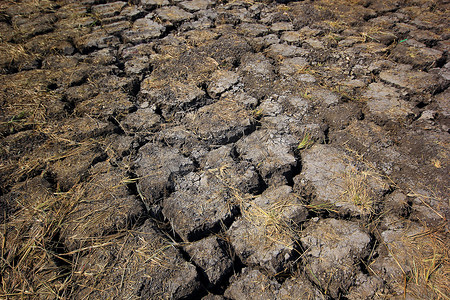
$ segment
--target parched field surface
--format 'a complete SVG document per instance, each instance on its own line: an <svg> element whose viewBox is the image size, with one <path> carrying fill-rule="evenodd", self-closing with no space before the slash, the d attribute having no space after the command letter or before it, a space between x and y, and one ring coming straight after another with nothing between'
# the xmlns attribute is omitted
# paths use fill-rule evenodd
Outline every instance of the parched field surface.
<svg viewBox="0 0 450 300"><path fill-rule="evenodd" d="M450 35L449 0L311 0L287 2L240 0L139 0L125 1L3 0L0 4L0 294L1 299L399 299L450 299L449 225Z"/></svg>

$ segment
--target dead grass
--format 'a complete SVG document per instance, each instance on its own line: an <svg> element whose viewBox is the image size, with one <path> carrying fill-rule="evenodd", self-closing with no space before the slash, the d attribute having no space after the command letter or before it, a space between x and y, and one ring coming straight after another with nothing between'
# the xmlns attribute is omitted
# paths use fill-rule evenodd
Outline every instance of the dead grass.
<svg viewBox="0 0 450 300"><path fill-rule="evenodd" d="M110 298L116 298L139 299L134 293L141 283L138 279L143 280L151 280L156 274L161 273L168 275L180 269L180 261L175 247L179 245L172 241L162 238L153 230L143 232L136 229L131 229L112 235L102 237L90 246L66 254L73 255L73 276L76 287L76 297L85 299ZM154 299L166 299L168 285L167 278L163 276L163 278L154 280L152 288Z"/></svg>
<svg viewBox="0 0 450 300"><path fill-rule="evenodd" d="M39 56L28 51L22 45L18 44L4 43L0 43L0 52L2 56L1 62L4 67L10 67L14 64L20 71L24 65L23 64L31 60L39 58Z"/></svg>
<svg viewBox="0 0 450 300"><path fill-rule="evenodd" d="M352 169L344 174L344 184L345 188L343 193L341 196L342 200L345 202L351 203L358 207L363 215L370 215L375 212L374 205L376 200L376 196L371 188L370 189L369 177L371 173L367 171L358 171L354 168L350 168Z"/></svg>
<svg viewBox="0 0 450 300"><path fill-rule="evenodd" d="M47 71L39 70L24 72L20 72L12 75L0 76L0 83L2 87L0 90L0 97L3 101L1 109L2 114L0 118L0 135L6 135L26 129L32 129L38 131L43 129L47 124L58 116L62 116L64 113L62 105L60 101L61 96L55 92L48 90L46 79L49 74Z"/></svg>
<svg viewBox="0 0 450 300"><path fill-rule="evenodd" d="M283 214L285 209L286 209L293 204L283 200L275 203L265 208L255 204L252 204L244 209L243 213L244 217L256 226L262 226L264 229L264 238L270 242L280 243L285 245L287 242L291 243L295 238L299 232L295 227Z"/></svg>
<svg viewBox="0 0 450 300"><path fill-rule="evenodd" d="M94 235L98 228L102 229L103 224L109 222L112 214L120 218L120 212L129 209L122 207L128 203L120 204L116 207L101 207L106 211L110 211L110 216L98 210L99 205L95 203L92 210L84 210L82 216L79 215L79 206L84 207L93 201L99 201L101 205L106 205L100 199L114 197L115 191L128 181L117 177L110 182L100 178L100 184L93 180L75 185L70 191L63 193L53 193L46 187L23 189L15 199L19 208L0 229L0 274L2 274L0 285L0 299L71 299L75 290L81 286L91 287L93 278L99 280L113 270L105 265L103 269L94 263L91 270L82 270L79 264L80 258L88 253L116 245L119 249L124 236L133 236L133 230L127 231L128 224L122 224L123 228L116 233L99 235ZM141 257L147 266L157 265L161 267L165 260L160 256L168 246L157 246L145 240L145 243L134 249L137 256ZM68 252L63 244L71 241L63 241L67 234L65 230L68 225L72 228L78 228L78 233L83 233L83 228L93 228L97 229L87 232L86 238L80 237L78 242L72 251ZM102 191L109 195L101 195ZM112 213L111 209L117 210ZM64 155L73 155L68 153Z"/></svg>
<svg viewBox="0 0 450 300"><path fill-rule="evenodd" d="M66 193L49 193L33 197L31 202L25 198L17 200L22 208L14 214L7 223L0 225L0 271L1 277L0 298L9 299L37 298L52 299L68 299L72 296L74 279L78 285L95 289L91 284L112 270L106 266L97 265L98 269L73 270L82 254L114 245L122 250L128 238L134 238L136 233L132 231L91 239L89 244L69 252L63 253L60 238L61 228L78 203L83 200L84 192L79 184ZM67 139L62 135L51 135L51 129L48 125L48 101L58 96L48 91L45 86L35 86L24 84L21 97L12 96L12 100L3 108L9 117L0 123L3 132L15 132L27 127L49 134L50 139L41 149L51 149L57 144L63 144L64 151L45 157L25 157L17 162L17 167L10 174L11 179L25 178L35 170L48 163L76 155L91 148L97 142L92 140L77 142ZM443 225L412 236L404 236L403 241L410 257L411 273L404 272L404 280L397 280L407 295L424 299L450 299L450 280L449 237L447 225ZM266 208L255 205L246 205L253 196L240 193L236 188L228 186L232 189L235 203L240 204L243 215L256 224L261 224L265 229L265 237L275 242L283 242L287 238L291 240L298 236L301 229L286 220L283 214L292 204L282 199ZM342 196L369 214L373 213L374 199L367 187L371 174L352 170L344 177L347 188ZM157 267L168 267L164 254L171 244L157 245L143 241L136 250L136 255L145 263ZM15 65L20 71L25 63L38 57L20 45L1 43L0 48L5 66ZM225 122L236 119L234 113L227 114L219 112L213 116ZM54 6L54 1L26 1L35 6ZM348 25L343 21L324 21L334 28L339 29ZM297 148L302 149L309 147L310 139L307 134ZM333 210L325 205L305 206L311 210ZM364 42L373 40L370 32L362 33L361 37ZM299 73L315 74L314 70L306 68L298 69ZM124 282L110 283L116 288L121 288ZM226 170L222 168L217 170L223 178ZM289 10L288 6L280 6L280 10ZM252 118L247 115L239 115L240 118ZM82 217L76 220L84 226ZM311 96L305 92L306 99ZM198 80L207 80L206 76ZM353 0L352 4L361 2ZM126 263L123 270L125 275ZM256 112L257 116L263 112Z"/></svg>
<svg viewBox="0 0 450 300"><path fill-rule="evenodd" d="M446 221L441 226L433 229L429 229L419 234L405 237L406 241L409 245L411 259L412 271L410 277L407 282L406 293L413 295L418 298L423 297L431 297L428 299L450 299L450 255L449 248L450 242L448 230L446 227Z"/></svg>
<svg viewBox="0 0 450 300"><path fill-rule="evenodd" d="M0 298L5 299L69 299L72 292L73 279L72 260L75 254L92 250L92 247L81 248L66 254L60 236L61 232L69 217L79 203L83 201L86 193L84 185L77 184L70 191L63 193L52 193L46 186L36 190L22 190L14 200L18 209L0 228L0 272L1 276L0 289ZM0 165L1 169L8 170L8 166L14 166L10 171L8 178L2 185L13 185L20 180L25 180L22 184L27 184L35 171L41 169L50 163L72 157L96 147L101 140L95 140L88 139L81 142L76 142L65 138L64 134L53 134L51 126L46 125L35 129L33 132L42 132L49 138L31 153L25 153L19 160L5 164ZM94 248L99 245L95 240L91 239ZM78 224L83 225L86 220L80 219ZM64 131L64 127L58 129Z"/></svg>
<svg viewBox="0 0 450 300"><path fill-rule="evenodd" d="M291 247L293 242L297 239L301 231L299 226L290 220L286 215L286 211L293 207L303 205L296 199L297 195L291 194L287 197L281 197L276 202L266 206L259 205L253 201L257 197L253 195L243 193L233 185L233 180L227 172L227 166L225 165L218 168L207 170L212 174L229 190L233 200L228 205L230 208L239 205L242 216L255 226L263 229L261 232L263 236L255 236L259 243L264 239L267 247L274 243L278 243L286 246Z"/></svg>
<svg viewBox="0 0 450 300"><path fill-rule="evenodd" d="M443 221L440 225L433 228L425 228L421 231L415 234L409 235L406 230L402 236L398 239L388 244L384 245L397 265L400 272L399 276L389 283L396 291L402 291L403 297L411 297L415 299L450 299L450 287L448 284L450 281L450 265L449 246L450 242L447 222Z"/></svg>
<svg viewBox="0 0 450 300"><path fill-rule="evenodd" d="M45 299L57 299L64 296L70 287L71 273L68 260L60 256L56 250L59 246L59 231L65 217L72 208L74 204L70 194L58 195L49 193L45 195L35 195L33 203L27 203L12 217L8 223L2 225L0 239L1 246L0 271L2 275L0 289L0 297L7 299L26 298L39 296Z"/></svg>
<svg viewBox="0 0 450 300"><path fill-rule="evenodd" d="M404 296L409 295L416 299L450 299L450 266L449 247L450 243L448 223L445 217L438 210L435 203L443 203L445 200L436 196L431 190L429 196L414 192L404 193L411 197L416 197L442 221L439 226L429 227L424 223L425 229L416 234L408 235L409 230L405 229L405 234L398 239L384 246L399 268L402 277L394 278L391 284L398 290L403 290ZM382 179L397 189L401 189L392 179L377 172L376 168L361 155L348 147L346 150L361 164L367 168L368 172L356 173L351 170L346 181L348 187L344 195L349 201L353 201L368 213L382 218L384 212L378 213L373 210L373 198L367 188L369 178ZM408 220L403 220L401 224L408 224Z"/></svg>

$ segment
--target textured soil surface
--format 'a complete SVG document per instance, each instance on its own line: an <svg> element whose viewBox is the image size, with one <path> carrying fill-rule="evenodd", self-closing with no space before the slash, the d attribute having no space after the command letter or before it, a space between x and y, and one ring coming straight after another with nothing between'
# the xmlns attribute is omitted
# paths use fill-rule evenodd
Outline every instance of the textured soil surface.
<svg viewBox="0 0 450 300"><path fill-rule="evenodd" d="M287 2L226 0L40 1L0 1L0 299L450 299L449 221L450 105L450 2L446 0L311 0Z"/></svg>

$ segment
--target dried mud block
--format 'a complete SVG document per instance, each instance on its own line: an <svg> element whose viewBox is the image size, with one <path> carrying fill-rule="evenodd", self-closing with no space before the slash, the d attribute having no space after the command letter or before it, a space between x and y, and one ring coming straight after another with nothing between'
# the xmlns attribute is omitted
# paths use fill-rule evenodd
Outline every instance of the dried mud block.
<svg viewBox="0 0 450 300"><path fill-rule="evenodd" d="M111 48L104 48L97 51L92 52L88 55L86 57L83 61L85 63L93 65L105 65L105 66L117 63L117 52L115 49ZM116 89L120 88L122 84L119 84L120 81L126 81L126 79L120 78L116 76L112 75L114 76L107 76L112 78L112 80L117 81L118 85L119 86L114 86Z"/></svg>
<svg viewBox="0 0 450 300"><path fill-rule="evenodd" d="M73 54L75 50L72 44L69 40L67 36L62 34L58 32L52 32L52 33L36 36L29 40L25 43L24 48L29 53L33 53L41 55L45 57L52 54L69 55Z"/></svg>
<svg viewBox="0 0 450 300"><path fill-rule="evenodd" d="M234 147L227 145L211 151L209 152L200 159L200 164L202 168L215 175L226 186L242 193L250 193L257 192L260 188L261 183L258 175L253 166L245 162L235 162L232 156L234 153Z"/></svg>
<svg viewBox="0 0 450 300"><path fill-rule="evenodd" d="M292 192L292 188L288 186L282 186L266 190L263 194L252 201L242 203L241 208L243 217L233 223L233 224L227 232L231 243L242 262L248 265L259 266L263 268L273 275L284 272L292 266L293 261L297 256L298 246L296 241L299 229L298 224L306 220L308 213L298 198Z"/></svg>
<svg viewBox="0 0 450 300"><path fill-rule="evenodd" d="M11 131L16 128L5 128L6 132L10 134L4 138L0 140L0 159L1 163L0 172L0 194L6 193L9 186L15 183L20 182L32 177L40 175L46 168L48 162L55 158L64 146L60 145L54 145L49 136L38 130L27 130L11 134ZM0 127L0 131L4 129Z"/></svg>
<svg viewBox="0 0 450 300"><path fill-rule="evenodd" d="M220 230L222 225L228 226L235 217L238 211L237 203L238 199L232 189L228 188L212 173L206 172L200 175L195 173L191 173L184 177L178 180L176 191L163 201L163 214L170 222L173 228L181 237L185 241L192 241L197 240L211 233L215 233Z"/></svg>
<svg viewBox="0 0 450 300"><path fill-rule="evenodd" d="M150 59L151 56L155 54L155 52L153 48L154 44L150 42L150 43L139 44L134 46L129 46L119 50L119 52L123 60L127 61L130 60L137 59L145 57L145 58Z"/></svg>
<svg viewBox="0 0 450 300"><path fill-rule="evenodd" d="M437 224L444 220L449 210L448 193L447 186L449 170L448 162L449 144L445 141L448 141L448 133L430 130L425 131L421 130L411 130L409 129L396 136L398 148L397 149L402 155L403 160L399 162L394 161L401 169L391 175L392 179L401 184L402 188L411 196L412 204L411 218L428 224Z"/></svg>
<svg viewBox="0 0 450 300"><path fill-rule="evenodd" d="M378 42L387 46L391 45L394 41L399 41L398 36L391 31L382 31L384 32L370 33L370 39ZM370 27L369 25L369 29L370 31Z"/></svg>
<svg viewBox="0 0 450 300"><path fill-rule="evenodd" d="M438 245L434 243L432 235L428 235L426 228L416 223L404 220L394 217L389 217L382 220L388 229L380 233L381 245L379 251L379 256L371 262L370 267L376 276L385 281L395 294L400 295L404 293L404 278L405 274L409 274L415 269L420 268L424 270L430 266L424 261L429 258L434 254L439 255L443 254L433 251L443 251L437 247Z"/></svg>
<svg viewBox="0 0 450 300"><path fill-rule="evenodd" d="M0 46L0 50L2 54L0 57L0 74L6 74L12 71L22 71L36 69L39 67L38 56L34 54L30 53L22 46L11 43L2 43Z"/></svg>
<svg viewBox="0 0 450 300"><path fill-rule="evenodd" d="M56 69L52 71L51 77L56 83L58 87L68 88L74 86L85 83L88 78L93 78L99 74L106 75L110 75L111 73L112 67L97 66L94 68L85 63L79 63L72 67L59 67L55 65L51 66ZM61 63L65 63L62 60Z"/></svg>
<svg viewBox="0 0 450 300"><path fill-rule="evenodd" d="M184 299L192 296L200 287L198 275L194 266L182 258L178 250L165 240L161 236L154 228L150 221L146 221L142 226L106 241L103 246L94 248L93 250L78 258L75 269L76 284L74 294L76 298L82 298L109 299L113 298L124 299L140 298L145 299Z"/></svg>
<svg viewBox="0 0 450 300"><path fill-rule="evenodd" d="M280 300L303 299L309 299L324 300L328 299L324 294L311 283L305 275L296 275L293 277L288 279L284 282L279 290L278 297L275 299Z"/></svg>
<svg viewBox="0 0 450 300"><path fill-rule="evenodd" d="M197 159L199 154L201 156L203 152L207 151L206 147L197 137L194 132L193 132L184 125L178 125L165 128L163 124L157 134L158 139L163 141L172 147L179 148L181 153L192 158Z"/></svg>
<svg viewBox="0 0 450 300"><path fill-rule="evenodd" d="M98 30L88 34L80 36L74 39L74 44L79 51L83 53L86 53L96 49L100 49L105 48L118 46L121 43L118 37L111 35L109 35L102 30Z"/></svg>
<svg viewBox="0 0 450 300"><path fill-rule="evenodd" d="M140 97L141 101L148 101L162 110L162 113L165 118L171 118L177 112L188 110L190 108L201 106L205 102L204 98L205 92L194 84L175 81L168 81L151 76L146 78L145 78L141 85Z"/></svg>
<svg viewBox="0 0 450 300"><path fill-rule="evenodd" d="M436 68L429 71L431 71L435 72L444 78L445 80L450 81L450 62L448 62L441 68ZM447 89L444 92L449 90Z"/></svg>
<svg viewBox="0 0 450 300"><path fill-rule="evenodd" d="M187 32L186 35L188 41L196 46L200 46L209 41L214 40L219 36L219 34L210 30L206 29L195 29Z"/></svg>
<svg viewBox="0 0 450 300"><path fill-rule="evenodd" d="M338 104L341 97L340 95L327 89L317 88L318 89L313 89L311 92L313 100L326 107L329 107Z"/></svg>
<svg viewBox="0 0 450 300"><path fill-rule="evenodd" d="M170 5L170 2L167 0L140 0L139 3L139 4L143 6L144 9L148 10L152 10L158 7L160 7Z"/></svg>
<svg viewBox="0 0 450 300"><path fill-rule="evenodd" d="M91 8L93 14L100 18L110 18L114 16L119 15L121 11L127 4L126 2L118 1L114 2L105 4L95 5Z"/></svg>
<svg viewBox="0 0 450 300"><path fill-rule="evenodd" d="M190 0L188 1L184 1L180 3L179 2L180 7L192 13L201 10L205 10L215 2L216 1L206 0Z"/></svg>
<svg viewBox="0 0 450 300"><path fill-rule="evenodd" d="M293 153L293 149L298 142L296 138L290 135L277 135L276 131L268 130L259 130L239 140L236 144L236 148L242 159L246 160L254 165L262 177L266 184L273 185L280 183L287 183L290 179L297 165L297 161Z"/></svg>
<svg viewBox="0 0 450 300"><path fill-rule="evenodd" d="M155 12L159 18L163 20L164 21L174 22L175 23L185 21L190 19L194 17L194 15L176 6L168 6L157 9Z"/></svg>
<svg viewBox="0 0 450 300"><path fill-rule="evenodd" d="M289 58L283 59L279 68L279 73L285 75L292 75L303 71L309 65L306 59L302 57L291 57L293 58Z"/></svg>
<svg viewBox="0 0 450 300"><path fill-rule="evenodd" d="M68 103L75 104L88 100L92 98L93 98L99 94L99 91L96 89L90 84L84 84L80 85L69 87L64 90L66 97Z"/></svg>
<svg viewBox="0 0 450 300"><path fill-rule="evenodd" d="M47 70L31 70L0 76L0 97L1 101L0 126L0 133L8 135L17 131L39 126L53 120L59 120L65 116L64 104L62 95L57 92L51 91L48 88L53 82L51 78L51 72ZM10 132L6 132L9 128Z"/></svg>
<svg viewBox="0 0 450 300"><path fill-rule="evenodd" d="M257 24L251 23L243 23L239 25L238 26L238 32L243 35L249 37L257 37L266 35L269 31L268 27L266 26L267 25L255 23Z"/></svg>
<svg viewBox="0 0 450 300"><path fill-rule="evenodd" d="M4 224L15 211L22 209L27 209L40 206L52 196L51 189L51 185L48 181L41 177L36 177L14 185L9 193L0 196L0 223Z"/></svg>
<svg viewBox="0 0 450 300"><path fill-rule="evenodd" d="M159 38L163 34L166 29L164 26L150 19L150 18L145 17L135 21L130 29L122 33L122 39L126 42L130 43L137 44L150 41L152 39Z"/></svg>
<svg viewBox="0 0 450 300"><path fill-rule="evenodd" d="M370 236L359 228L358 223L333 219L325 219L309 226L302 232L301 243L306 251L302 254L309 279L325 289L324 290L334 298L338 298L340 293L348 290L355 278L355 274L358 270L357 265L361 259L368 255L370 251L369 245L371 241Z"/></svg>
<svg viewBox="0 0 450 300"><path fill-rule="evenodd" d="M365 165L357 162L343 151L337 148L326 145L317 144L302 152L302 173L294 178L296 190L308 197L312 197L310 205L323 207L323 205L333 208L344 214L348 213L361 216L369 215L375 212L377 205L388 190L389 186L376 171Z"/></svg>
<svg viewBox="0 0 450 300"><path fill-rule="evenodd" d="M145 209L140 201L133 195L129 194L126 184L126 180L127 176L125 171L112 167L107 161L96 165L90 172L90 180L76 187L75 194L80 201L74 204L74 208L63 225L63 229L61 233L65 246L72 251L81 248L102 236L120 231L131 227L143 214Z"/></svg>
<svg viewBox="0 0 450 300"><path fill-rule="evenodd" d="M443 52L439 50L431 48L424 47L417 47L414 45L407 45L413 42L409 40L404 43L398 45L392 50L391 54L394 60L401 63L413 65L413 67L423 69L427 69L433 67L435 67L437 63L443 60Z"/></svg>
<svg viewBox="0 0 450 300"><path fill-rule="evenodd" d="M239 69L241 77L241 81L244 86L244 90L251 95L258 99L262 99L268 95L270 95L273 93L275 77L274 67L269 59L265 57L262 53L252 53L244 56L241 60L241 65Z"/></svg>
<svg viewBox="0 0 450 300"><path fill-rule="evenodd" d="M158 200L169 194L173 189L175 176L181 176L188 173L194 169L194 164L190 159L183 156L177 149L169 147L164 147L160 145L149 143L140 148L135 164L137 168L136 172L139 177L138 186L145 200L145 205L149 206L153 204Z"/></svg>
<svg viewBox="0 0 450 300"><path fill-rule="evenodd" d="M280 40L289 44L294 43L298 43L302 40L302 36L300 32L296 31L286 31L281 34Z"/></svg>
<svg viewBox="0 0 450 300"><path fill-rule="evenodd" d="M119 159L123 162L127 161L131 158L128 156L133 149L137 148L138 144L135 137L126 135L116 134L112 133L105 137L105 144L107 144L109 158L114 162L115 159Z"/></svg>
<svg viewBox="0 0 450 300"><path fill-rule="evenodd" d="M438 41L442 40L441 36L429 30L412 30L410 34L411 38L412 38L418 41L427 45L427 46L431 47L436 45Z"/></svg>
<svg viewBox="0 0 450 300"><path fill-rule="evenodd" d="M260 37L253 38L249 41L256 52L258 52L264 49L269 47L271 45L280 43L280 40L277 34L270 34Z"/></svg>
<svg viewBox="0 0 450 300"><path fill-rule="evenodd" d="M211 76L210 83L208 84L207 91L209 95L213 98L215 98L225 91L229 89L235 84L238 82L239 78L238 74L234 72L225 70L216 70Z"/></svg>
<svg viewBox="0 0 450 300"><path fill-rule="evenodd" d="M1 139L0 158L3 162L7 162L9 160L17 160L24 159L28 155L34 154L36 151L38 149L45 145L48 140L48 136L42 132L35 131L31 130L24 130L26 131L21 131L14 134L11 134ZM7 131L6 127L4 133L12 133Z"/></svg>
<svg viewBox="0 0 450 300"><path fill-rule="evenodd" d="M365 43L357 44L351 49L357 53L367 53L372 56L377 55L383 56L384 55L389 51L389 47L381 43L375 42L367 42Z"/></svg>
<svg viewBox="0 0 450 300"><path fill-rule="evenodd" d="M398 3L394 1L384 1L386 2L370 3L370 5L368 7L376 12L380 14L385 13L386 13L397 10L398 8Z"/></svg>
<svg viewBox="0 0 450 300"><path fill-rule="evenodd" d="M432 94L445 89L450 84L438 75L427 73L426 72L409 70L385 70L380 73L380 78L384 81L395 85L404 88L406 88L415 92L427 92Z"/></svg>
<svg viewBox="0 0 450 300"><path fill-rule="evenodd" d="M344 130L336 131L330 135L331 140L335 141L341 145L346 145L347 147L356 151L360 154L363 154L369 161L373 163L377 162L377 166L387 174L392 176L393 172L399 170L392 161L403 159L400 153L392 147L394 143L389 136L387 131L382 127L372 122L362 121L352 121Z"/></svg>
<svg viewBox="0 0 450 300"><path fill-rule="evenodd" d="M231 143L236 141L244 135L250 132L255 127L255 122L253 117L250 112L246 110L235 101L227 100L220 100L210 105L201 107L197 112L193 113L187 114L184 121L188 129L194 133L198 138L210 144L214 144L218 145Z"/></svg>
<svg viewBox="0 0 450 300"><path fill-rule="evenodd" d="M211 287L215 286L225 279L233 270L233 262L224 249L225 246L223 242L216 237L212 236L193 243L188 245L184 249L196 266L200 267L204 273Z"/></svg>
<svg viewBox="0 0 450 300"><path fill-rule="evenodd" d="M338 44L339 47L351 47L356 44L362 42L362 40L360 36L349 36L347 37L346 37L342 40L339 41Z"/></svg>
<svg viewBox="0 0 450 300"><path fill-rule="evenodd" d="M397 88L391 87L382 83L371 83L368 87L367 91L362 95L368 99L366 105L368 106L370 113L380 120L388 119L392 121L405 121L407 117L413 115L413 107L412 103L407 102L401 99L400 91Z"/></svg>
<svg viewBox="0 0 450 300"><path fill-rule="evenodd" d="M98 144L94 143L89 144L85 143L79 146L74 148L62 155L63 159L56 161L49 166L49 171L54 174L56 174L57 187L62 191L68 191L76 184L85 179L89 176L89 170L93 164L104 159L106 155Z"/></svg>
<svg viewBox="0 0 450 300"><path fill-rule="evenodd" d="M267 50L267 52L268 56L274 59L284 58L295 57L306 55L310 52L309 51L293 45L281 44L271 44Z"/></svg>
<svg viewBox="0 0 450 300"><path fill-rule="evenodd" d="M351 102L345 102L340 105L333 106L326 110L322 112L324 120L329 127L335 129L343 129L350 125L353 121L362 119L364 116L358 104ZM313 132L311 132L312 137Z"/></svg>
<svg viewBox="0 0 450 300"><path fill-rule="evenodd" d="M132 94L136 86L136 82L135 78L131 77L120 77L115 75L109 74L104 74L106 75L100 76L93 81L94 86L101 92L106 93L110 93L114 91L121 93L127 93ZM96 53L103 52L101 50ZM115 96L120 98L120 95Z"/></svg>
<svg viewBox="0 0 450 300"><path fill-rule="evenodd" d="M124 7L121 11L120 15L124 17L128 20L132 21L145 16L147 14L146 13L143 7L141 6L134 5L130 3L128 3L128 6Z"/></svg>
<svg viewBox="0 0 450 300"><path fill-rule="evenodd" d="M150 67L150 62L148 57L144 56L140 56L126 61L124 65L125 71L128 75L141 75L145 73Z"/></svg>
<svg viewBox="0 0 450 300"><path fill-rule="evenodd" d="M0 22L0 29L2 41L6 43L11 41L14 37L15 34L14 31L13 27L5 22L1 21L3 22ZM2 58L4 58L3 55ZM2 65L1 62L0 65Z"/></svg>
<svg viewBox="0 0 450 300"><path fill-rule="evenodd" d="M33 14L25 17L20 15L14 14L11 20L15 33L13 40L17 43L23 42L28 39L34 36L51 32L54 28L54 24L57 20L55 15L50 13L42 13L38 14Z"/></svg>
<svg viewBox="0 0 450 300"><path fill-rule="evenodd" d="M287 96L279 96L262 101L256 110L262 114L261 123L263 128L274 130L279 134L283 134L287 133L302 137L308 132L313 137L319 139L320 136L323 136L323 130L321 134L310 126L313 124L305 124L307 121L308 114L311 110L311 106L308 101L301 97Z"/></svg>
<svg viewBox="0 0 450 300"><path fill-rule="evenodd" d="M221 96L225 99L232 99L236 101L247 109L254 109L258 103L258 99L244 92L240 91L233 93L233 91L230 91L225 93Z"/></svg>
<svg viewBox="0 0 450 300"><path fill-rule="evenodd" d="M405 194L398 190L397 190L385 197L384 206L384 210L388 211L391 214L402 216L406 217L409 213L410 211L409 200Z"/></svg>
<svg viewBox="0 0 450 300"><path fill-rule="evenodd" d="M230 286L227 289L224 294L225 297L235 300L242 300L249 299L247 300L258 299L276 299L280 284L276 281L269 278L258 270L253 270L245 268L240 275L236 275L232 277Z"/></svg>
<svg viewBox="0 0 450 300"><path fill-rule="evenodd" d="M252 48L250 46L247 42L245 38L235 34L223 34L220 38L216 39L204 44L203 46L199 48L200 51L204 51L207 56L211 57L216 60L219 66L223 68L229 69L233 69L239 64L242 57L247 53L252 52Z"/></svg>
<svg viewBox="0 0 450 300"><path fill-rule="evenodd" d="M271 97L262 101L261 102L257 109L262 112L264 119L263 117L263 122L269 117L279 116L279 114L281 119L285 116L282 116L283 110L283 106L281 102L282 96L277 99Z"/></svg>
<svg viewBox="0 0 450 300"><path fill-rule="evenodd" d="M220 146L222 147L210 151L200 160L200 164L201 168L210 169L219 167L225 165L230 165L235 163L232 156L233 150L234 148L230 145L226 145L224 146Z"/></svg>
<svg viewBox="0 0 450 300"><path fill-rule="evenodd" d="M350 300L369 299L382 299L386 294L386 293L383 287L383 280L376 276L370 276L360 273L356 275L354 285L350 289L348 295L347 293L346 298Z"/></svg>
<svg viewBox="0 0 450 300"><path fill-rule="evenodd" d="M286 31L290 31L294 29L294 27L292 23L288 22L274 22L270 27L271 30L275 32Z"/></svg>
<svg viewBox="0 0 450 300"><path fill-rule="evenodd" d="M53 133L63 138L80 142L86 139L100 137L109 134L113 133L114 127L111 123L107 122L97 119L89 117L76 117L74 118L66 119L56 127Z"/></svg>
<svg viewBox="0 0 450 300"><path fill-rule="evenodd" d="M96 20L94 16L88 15L86 7L77 11L75 8L73 12L69 10L61 13L65 16L56 22L57 29L62 30L68 34L68 36L74 38L84 34L88 34L96 24Z"/></svg>
<svg viewBox="0 0 450 300"><path fill-rule="evenodd" d="M447 190L438 188L437 187L430 191L430 188L422 189L413 186L409 184L411 188L411 193L408 194L411 200L411 207L408 211L410 214L410 219L417 221L431 227L437 227L445 220L447 215L448 215L450 202L446 201ZM438 184L445 181L448 176L448 172L442 172L441 170L430 173L436 176L434 177ZM439 161L434 158L436 164Z"/></svg>
<svg viewBox="0 0 450 300"><path fill-rule="evenodd" d="M205 52L201 51L197 48L187 49L184 52L179 49L183 47L180 43L185 43L174 37L168 38L166 42L168 47L175 47L179 53L163 57L163 59L154 59L154 70L150 78L155 77L166 82L168 77L172 78L173 81L178 81L183 83L200 87L207 84L211 78L212 74L219 68L219 63L213 58L206 55Z"/></svg>
<svg viewBox="0 0 450 300"><path fill-rule="evenodd" d="M309 38L305 40L305 43L309 45L311 47L316 50L325 50L325 46L323 42L320 40L316 38Z"/></svg>
<svg viewBox="0 0 450 300"><path fill-rule="evenodd" d="M155 128L161 121L161 117L155 113L154 109L150 108L146 108L144 109L139 109L135 112L128 114L121 123L124 129L129 133L148 133L152 132Z"/></svg>
<svg viewBox="0 0 450 300"><path fill-rule="evenodd" d="M243 56L242 60L242 64L240 67L241 72L247 77L256 77L261 79L273 79L275 74L274 73L274 68L270 60L266 58L263 54L259 53L250 53Z"/></svg>
<svg viewBox="0 0 450 300"><path fill-rule="evenodd" d="M77 115L83 116L84 115L88 115L93 117L97 117L101 119L108 119L108 117L115 116L128 113L134 106L130 98L126 93L119 91L113 91L108 93L102 93L88 100L86 100L77 105L74 111Z"/></svg>
<svg viewBox="0 0 450 300"><path fill-rule="evenodd" d="M42 69L58 70L61 69L69 69L78 67L87 66L85 65L80 63L80 58L79 58L72 56L63 56L55 54L50 54L45 57L42 62Z"/></svg>

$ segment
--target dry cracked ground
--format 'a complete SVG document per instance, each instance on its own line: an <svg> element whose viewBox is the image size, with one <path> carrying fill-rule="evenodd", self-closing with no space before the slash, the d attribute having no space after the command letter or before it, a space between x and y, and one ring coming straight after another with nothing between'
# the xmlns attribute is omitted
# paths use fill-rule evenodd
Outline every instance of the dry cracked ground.
<svg viewBox="0 0 450 300"><path fill-rule="evenodd" d="M310 0L289 2L225 0L55 1L22 0L0 2L0 298L9 299L450 299L449 229L450 31L449 0Z"/></svg>

